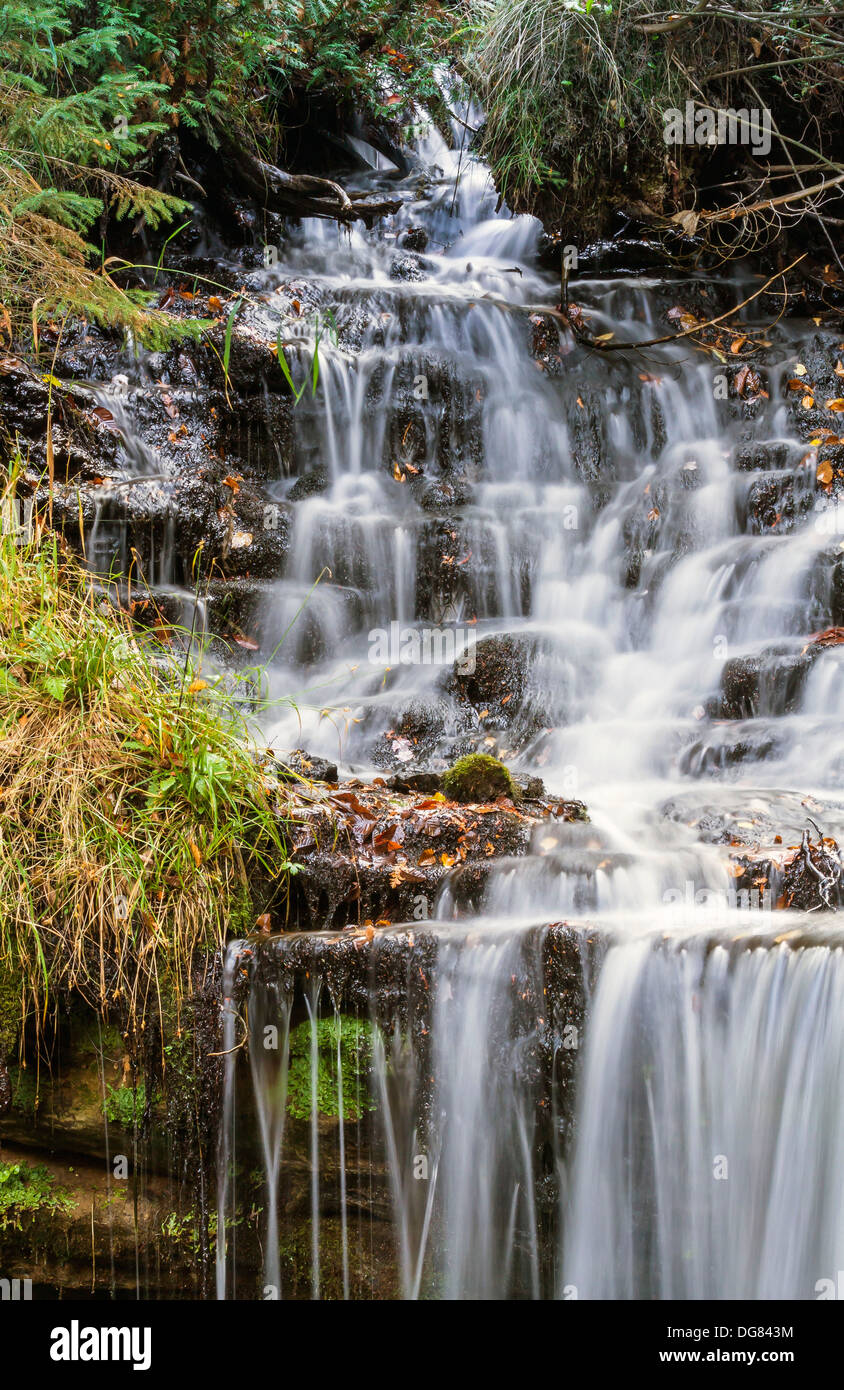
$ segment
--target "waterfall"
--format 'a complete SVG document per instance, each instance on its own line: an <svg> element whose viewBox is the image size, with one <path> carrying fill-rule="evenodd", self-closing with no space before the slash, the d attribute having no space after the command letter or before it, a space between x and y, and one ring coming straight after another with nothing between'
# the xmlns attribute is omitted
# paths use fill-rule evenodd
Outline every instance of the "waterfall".
<svg viewBox="0 0 844 1390"><path fill-rule="evenodd" d="M844 1158L844 951L841 947L768 945L749 950L685 939L645 940L614 945L603 963L590 1017L581 1080L577 1138L562 1269L563 1283L586 1299L812 1299L819 1281L835 1277L844 1257L844 1192L840 1178Z"/></svg>
<svg viewBox="0 0 844 1390"><path fill-rule="evenodd" d="M411 177L356 148L403 206L377 229L346 232L308 221L289 231L284 266L267 273L266 333L278 332L277 276L306 283L336 317L338 341L323 340L319 396L296 409L296 474L273 485L292 515L290 552L266 599L266 622L282 641L267 674L272 694L289 699L266 728L273 748L303 747L361 778L393 771L400 739L424 770L477 747L589 804L590 822L543 825L524 855L491 860L477 905L446 879L432 920L360 933L327 931L230 946L224 989L224 1091L219 1162L218 1295L306 1298L809 1299L844 1266L844 1208L838 1176L844 1156L844 949L818 915L782 910L776 854L799 843L810 815L840 841L844 811L839 795L844 699L840 653L811 636L841 621L840 554L784 399L807 324L772 327L768 392L750 405L716 390L724 363L683 341L639 354L589 353L555 323L559 282L538 260L539 223L499 207L482 163L429 127L416 141ZM629 342L662 334L670 306L689 284L711 305L743 298L741 275L729 286L703 273L683 280L579 275L570 285L592 334ZM450 665L374 656L391 628L447 628L457 644L504 643L513 662L507 712L482 690L468 715ZM770 880L741 880L734 852L749 844L771 852ZM244 1174L259 1215L260 1269L245 1251ZM791 500L770 517L761 503L771 490Z"/></svg>

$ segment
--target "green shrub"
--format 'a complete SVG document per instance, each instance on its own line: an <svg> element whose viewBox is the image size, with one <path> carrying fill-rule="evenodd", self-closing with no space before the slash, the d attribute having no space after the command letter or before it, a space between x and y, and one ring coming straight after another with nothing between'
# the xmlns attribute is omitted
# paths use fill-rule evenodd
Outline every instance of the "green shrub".
<svg viewBox="0 0 844 1390"><path fill-rule="evenodd" d="M10 1226L20 1230L23 1217L42 1211L50 1214L69 1213L75 1208L75 1202L68 1192L56 1183L55 1178L44 1165L31 1166L25 1162L6 1164L0 1161L0 1231Z"/></svg>

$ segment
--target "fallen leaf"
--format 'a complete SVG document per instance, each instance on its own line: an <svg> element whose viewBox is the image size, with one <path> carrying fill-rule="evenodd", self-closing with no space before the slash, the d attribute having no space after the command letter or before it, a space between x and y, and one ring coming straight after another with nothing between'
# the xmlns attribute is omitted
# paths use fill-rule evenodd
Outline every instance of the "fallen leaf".
<svg viewBox="0 0 844 1390"><path fill-rule="evenodd" d="M817 633L811 634L811 639L814 644L822 647L835 646L844 644L844 627L838 626L834 626Z"/></svg>
<svg viewBox="0 0 844 1390"><path fill-rule="evenodd" d="M673 215L671 220L680 226L685 234L691 238L695 235L699 221L699 214L691 210L684 210Z"/></svg>

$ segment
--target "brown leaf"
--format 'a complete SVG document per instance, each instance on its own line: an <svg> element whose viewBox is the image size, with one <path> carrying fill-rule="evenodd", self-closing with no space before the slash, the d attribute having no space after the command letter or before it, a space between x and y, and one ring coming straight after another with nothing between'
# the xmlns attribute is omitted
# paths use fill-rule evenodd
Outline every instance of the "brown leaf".
<svg viewBox="0 0 844 1390"><path fill-rule="evenodd" d="M811 639L814 644L823 647L835 646L844 644L844 627L838 626L834 626L817 633L811 634Z"/></svg>

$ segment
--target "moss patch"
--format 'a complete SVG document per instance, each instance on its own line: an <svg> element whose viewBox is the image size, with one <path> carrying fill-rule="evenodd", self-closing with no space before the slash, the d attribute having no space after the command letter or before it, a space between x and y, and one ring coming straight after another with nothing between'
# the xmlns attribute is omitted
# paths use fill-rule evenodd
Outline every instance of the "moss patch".
<svg viewBox="0 0 844 1390"><path fill-rule="evenodd" d="M443 776L443 790L449 799L463 803L478 803L492 801L501 796L506 796L515 801L521 797L506 765L486 754L470 754L458 760Z"/></svg>
<svg viewBox="0 0 844 1390"><path fill-rule="evenodd" d="M368 1079L372 1050L373 1028L368 1021L342 1016L338 1019L327 1019L317 1022L317 1110L325 1116L340 1116L338 1076L338 1040L342 1081L342 1114L344 1119L357 1120L376 1107L369 1093ZM288 1112L296 1119L309 1119L312 1111L311 1056L312 1024L307 1020L291 1031L290 1038L290 1057L288 1079Z"/></svg>
<svg viewBox="0 0 844 1390"><path fill-rule="evenodd" d="M9 967L0 962L0 1062L11 1056L17 1039L21 1017L21 989L19 976Z"/></svg>

